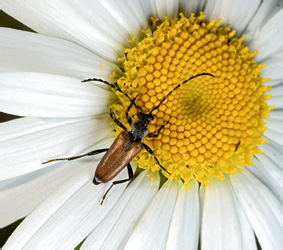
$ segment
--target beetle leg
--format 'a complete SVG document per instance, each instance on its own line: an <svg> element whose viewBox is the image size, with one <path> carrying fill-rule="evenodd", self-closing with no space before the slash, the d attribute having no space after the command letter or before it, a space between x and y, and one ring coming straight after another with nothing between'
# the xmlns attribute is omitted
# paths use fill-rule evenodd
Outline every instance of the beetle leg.
<svg viewBox="0 0 283 250"><path fill-rule="evenodd" d="M126 111L126 118L130 126L131 124L132 126L132 121L131 117L130 117L128 112L129 112L133 105L133 102L135 102L135 101L139 94L137 94L131 103L128 107Z"/></svg>
<svg viewBox="0 0 283 250"><path fill-rule="evenodd" d="M233 152L236 152L241 142L240 140L236 145L235 147L235 151Z"/></svg>
<svg viewBox="0 0 283 250"><path fill-rule="evenodd" d="M167 122L161 126L158 130L156 134L154 133L149 133L147 136L147 137L154 138L158 137L161 131L169 122Z"/></svg>
<svg viewBox="0 0 283 250"><path fill-rule="evenodd" d="M127 131L126 127L119 121L115 118L113 113L110 109L110 116L113 121L120 127L124 130Z"/></svg>
<svg viewBox="0 0 283 250"><path fill-rule="evenodd" d="M73 160L87 156L95 155L101 153L108 151L108 147L107 149L101 149L95 150L85 154L71 157L64 158L60 158L48 160L44 162L41 163L44 164L56 161L61 161L66 160L70 161Z"/></svg>
<svg viewBox="0 0 283 250"><path fill-rule="evenodd" d="M117 181L114 181L111 186L107 189L106 193L103 195L102 200L100 204L101 205L102 205L107 195L114 185L123 183L129 181L133 178L133 171L131 166L130 163L127 165L128 175L129 178Z"/></svg>
<svg viewBox="0 0 283 250"><path fill-rule="evenodd" d="M144 148L145 148L147 152L153 156L157 164L157 166L158 164L160 168L164 171L170 175L170 173L161 165L156 157L153 152L151 148L145 144L143 142L142 144Z"/></svg>

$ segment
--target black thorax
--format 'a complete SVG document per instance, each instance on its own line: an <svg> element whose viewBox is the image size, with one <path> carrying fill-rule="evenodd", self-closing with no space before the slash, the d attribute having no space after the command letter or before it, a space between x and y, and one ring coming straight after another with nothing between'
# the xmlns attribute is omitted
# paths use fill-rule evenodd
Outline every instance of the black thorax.
<svg viewBox="0 0 283 250"><path fill-rule="evenodd" d="M138 113L137 115L139 119L140 120L135 121L128 131L128 133L132 142L141 142L144 137L148 134L148 125L154 118L152 114L150 114Z"/></svg>

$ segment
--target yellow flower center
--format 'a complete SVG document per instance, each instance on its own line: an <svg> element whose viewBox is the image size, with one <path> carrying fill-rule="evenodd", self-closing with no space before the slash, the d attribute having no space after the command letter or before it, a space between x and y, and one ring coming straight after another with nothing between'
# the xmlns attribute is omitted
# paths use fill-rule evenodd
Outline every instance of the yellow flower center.
<svg viewBox="0 0 283 250"><path fill-rule="evenodd" d="M150 30L144 31L144 37L141 41L132 40L132 47L125 50L125 57L119 59L122 64L123 74L118 80L119 87L133 98L138 95L135 101L142 109L144 113L148 113L155 106L176 86L194 75L202 73L210 73L216 77L200 76L186 83L171 94L153 114L155 118L149 125L149 133L156 133L161 126L168 122L157 138L144 138L143 142L152 148L160 163L170 174L162 173L169 179L181 179L187 184L192 177L206 186L211 176L222 180L224 173L235 173L239 166L245 166L252 165L251 157L260 152L257 146L267 140L261 138L265 129L263 118L267 118L269 109L265 101L271 97L263 94L271 88L261 85L267 79L263 79L259 76L262 65L256 64L253 58L256 53L249 53L247 48L242 43L244 39L235 37L235 31L231 31L228 26L221 26L220 22L206 20L202 14L188 18L180 14L180 18L169 21L166 17L162 23L152 18L152 26ZM110 107L118 120L129 127L124 113L130 104L129 100L119 93L120 102L114 104ZM152 157L144 150L136 158L140 168L156 171L161 170ZM129 113L136 120L137 109L133 107ZM117 127L116 136L122 131Z"/></svg>

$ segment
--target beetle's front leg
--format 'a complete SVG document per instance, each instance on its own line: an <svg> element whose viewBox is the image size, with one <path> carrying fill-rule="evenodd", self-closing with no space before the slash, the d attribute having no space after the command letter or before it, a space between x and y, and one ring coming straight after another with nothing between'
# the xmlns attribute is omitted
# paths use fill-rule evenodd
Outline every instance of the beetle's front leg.
<svg viewBox="0 0 283 250"><path fill-rule="evenodd" d="M157 138L159 135L161 131L169 122L167 122L161 126L158 130L156 134L154 133L150 133L146 136L152 138Z"/></svg>
<svg viewBox="0 0 283 250"><path fill-rule="evenodd" d="M126 127L119 121L115 118L113 113L110 109L110 116L113 121L120 127L124 130L127 131Z"/></svg>
<svg viewBox="0 0 283 250"><path fill-rule="evenodd" d="M134 104L132 104L136 102L135 101L139 94L138 93L128 107L126 111L126 118L130 126L132 125L132 119L129 115L129 112L132 107Z"/></svg>

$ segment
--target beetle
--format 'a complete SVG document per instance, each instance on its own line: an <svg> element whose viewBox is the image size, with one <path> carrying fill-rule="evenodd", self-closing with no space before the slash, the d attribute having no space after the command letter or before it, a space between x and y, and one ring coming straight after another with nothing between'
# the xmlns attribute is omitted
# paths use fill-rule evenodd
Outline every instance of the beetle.
<svg viewBox="0 0 283 250"><path fill-rule="evenodd" d="M101 79L95 78L83 80L82 82L98 81L108 85L121 93L130 100L130 104L126 111L126 119L130 126L129 130L119 121L114 116L113 112L110 109L110 117L116 124L124 130L118 136L113 143L110 148L95 150L85 154L72 157L52 159L41 163L44 164L55 161L68 160L68 161L73 160L87 156L95 155L101 153L106 152L102 159L97 166L93 180L93 184L97 185L108 182L115 178L126 166L128 171L128 178L118 181L114 181L103 196L100 206L104 201L106 196L110 190L114 185L130 181L133 177L133 171L130 163L133 159L143 148L154 157L156 164L164 171L171 175L160 163L154 154L151 148L144 143L142 141L144 137L157 138L162 130L168 123L163 124L157 131L157 133L148 133L148 125L154 118L153 112L160 107L160 106L173 92L184 84L197 77L206 75L209 76L214 77L214 75L207 73L200 73L189 78L176 86L161 100L157 106L153 107L149 113L142 112L142 108L135 103L135 101L138 95L133 99L129 97L126 93L121 90L117 83L112 84ZM138 119L133 123L128 111L134 106L140 111L137 114Z"/></svg>

